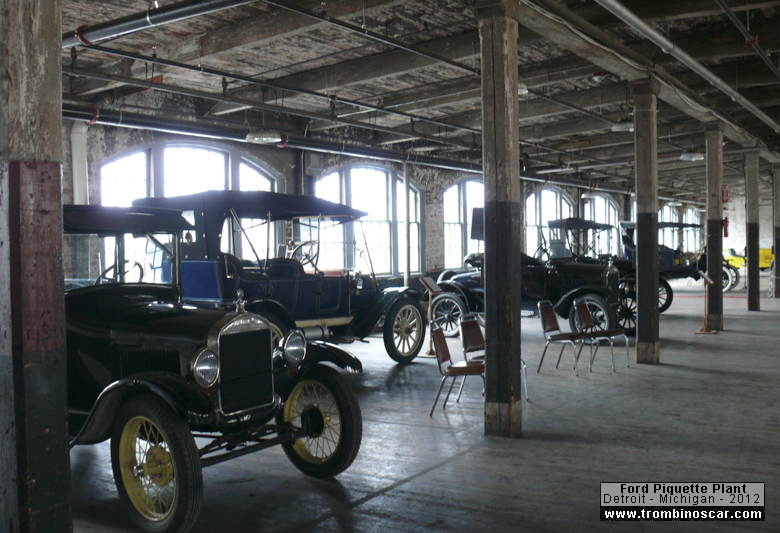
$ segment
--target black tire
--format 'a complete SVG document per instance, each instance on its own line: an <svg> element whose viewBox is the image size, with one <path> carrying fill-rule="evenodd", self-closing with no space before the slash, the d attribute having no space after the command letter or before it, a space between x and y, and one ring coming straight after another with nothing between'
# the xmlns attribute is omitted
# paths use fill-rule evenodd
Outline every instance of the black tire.
<svg viewBox="0 0 780 533"><path fill-rule="evenodd" d="M659 314L664 312L669 309L673 301L674 294L672 289L667 280L663 279L659 279L658 296L658 301L659 305L658 310Z"/></svg>
<svg viewBox="0 0 780 533"><path fill-rule="evenodd" d="M442 330L445 336L450 337L456 337L459 333L459 326L461 318L468 312L466 306L460 297L454 293L443 293L434 298L431 305L431 319L432 323L437 324Z"/></svg>
<svg viewBox="0 0 780 533"><path fill-rule="evenodd" d="M620 304L616 312L618 327L624 329L628 335L634 335L636 331L637 317L636 281L632 279L620 280L619 287L619 298Z"/></svg>
<svg viewBox="0 0 780 533"><path fill-rule="evenodd" d="M143 394L131 398L121 408L114 425L111 441L111 453L114 478L121 501L128 510L132 520L141 530L154 533L183 532L189 531L195 524L199 515L202 497L202 476L199 454L193 437L186 423L162 400L152 394ZM170 507L158 512L143 488L143 478L150 482L147 486L156 485L163 488L156 495L170 494ZM143 442L147 447L143 454L144 465L138 465L139 451L138 446ZM145 469L155 469L152 475L143 473Z"/></svg>
<svg viewBox="0 0 780 533"><path fill-rule="evenodd" d="M615 312L605 299L599 295L595 294L586 294L580 298L584 299L590 308L596 325L592 330L608 330L617 328L617 318ZM571 331L581 331L573 300L569 312L569 322Z"/></svg>
<svg viewBox="0 0 780 533"><path fill-rule="evenodd" d="M731 291L736 285L734 282L734 268L724 266L722 272L722 292L725 293Z"/></svg>
<svg viewBox="0 0 780 533"><path fill-rule="evenodd" d="M292 425L302 428L307 413L313 413L314 424L325 424L314 437L305 437L281 445L290 460L304 474L319 478L329 478L337 475L347 469L354 460L359 450L362 438L362 416L359 404L355 394L343 377L331 369L323 367L317 367L303 375L293 388L277 418L279 424ZM326 414L322 411L327 402L331 407ZM339 425L333 424L337 416Z"/></svg>
<svg viewBox="0 0 780 533"><path fill-rule="evenodd" d="M418 354L424 342L426 325L424 316L418 304L412 298L400 298L391 308L386 315L383 328L384 345L389 356L395 361L401 364L409 364Z"/></svg>
<svg viewBox="0 0 780 533"><path fill-rule="evenodd" d="M738 288L741 280L741 277L740 270L736 268L732 267L730 267L730 272L731 270L732 276L731 289L735 289Z"/></svg>

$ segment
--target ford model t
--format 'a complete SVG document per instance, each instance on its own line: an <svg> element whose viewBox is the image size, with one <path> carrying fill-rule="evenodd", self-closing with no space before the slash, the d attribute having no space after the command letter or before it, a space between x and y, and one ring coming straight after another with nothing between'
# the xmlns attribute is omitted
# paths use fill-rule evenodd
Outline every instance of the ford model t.
<svg viewBox="0 0 780 533"><path fill-rule="evenodd" d="M240 288L247 300L246 309L264 317L270 324L276 337L296 327L304 330L308 338L330 339L335 342L348 342L366 337L381 323L385 348L392 359L400 363L408 363L416 357L423 343L425 318L419 307L420 292L406 287L380 289L372 271L367 276L351 268L328 270L320 268L322 255L345 254L338 264L351 267L357 264L355 248L345 245L340 224L355 221L365 214L348 206L329 202L315 197L266 192L210 191L186 196L138 199L133 204L137 206L179 209L192 220L196 229L185 233L182 245L182 284L186 301L219 306L233 301ZM339 243L326 246L322 237L340 233ZM369 256L365 266L373 270Z"/></svg>
<svg viewBox="0 0 780 533"><path fill-rule="evenodd" d="M188 531L197 520L202 492L201 468L280 444L293 464L306 474L318 477L334 476L350 466L360 446L363 419L355 396L339 371L360 369L360 362L337 347L321 342L307 343L300 330L290 330L278 346L272 344L272 329L266 320L244 310L240 300L231 308L200 308L182 303L180 285L179 234L193 228L179 213L152 209L64 206L64 255L68 374L68 405L71 446L98 443L110 438L113 472L119 495L138 527L150 532Z"/></svg>

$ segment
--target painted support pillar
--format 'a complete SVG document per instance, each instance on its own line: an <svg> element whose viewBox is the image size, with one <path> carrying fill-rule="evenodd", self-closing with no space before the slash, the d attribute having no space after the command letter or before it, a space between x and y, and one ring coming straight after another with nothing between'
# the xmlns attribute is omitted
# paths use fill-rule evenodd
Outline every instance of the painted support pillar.
<svg viewBox="0 0 780 533"><path fill-rule="evenodd" d="M654 79L636 81L631 84L634 107L634 123L636 190L636 263L637 285L637 320L636 355L638 363L658 364L660 359L659 346L658 286L659 271L658 260L658 186L657 163L657 100L658 84Z"/></svg>
<svg viewBox="0 0 780 533"><path fill-rule="evenodd" d="M62 158L61 83L61 0L6 0L0 12L0 34L4 37L0 46L0 287L0 394L0 531L61 532L71 531L69 458L67 444L67 413L62 254L61 164Z"/></svg>
<svg viewBox="0 0 780 533"><path fill-rule="evenodd" d="M705 319L705 327L714 330L723 330L723 295L722 291L723 259L722 249L723 241L723 214L722 195L723 173L723 124L719 122L713 122L705 125L706 133L706 187L707 191L706 210L706 229L707 273L714 283L707 287L707 307Z"/></svg>
<svg viewBox="0 0 780 533"><path fill-rule="evenodd" d="M780 250L780 165L774 165L772 169L773 175L773 252L775 255L774 265L772 271L773 280L772 287L772 294L774 298L780 298L780 272L778 269L780 261L777 260Z"/></svg>
<svg viewBox="0 0 780 533"><path fill-rule="evenodd" d="M760 311L759 244L759 153L756 151L745 154L746 229L747 288L748 292L747 302L749 311Z"/></svg>
<svg viewBox="0 0 780 533"><path fill-rule="evenodd" d="M481 48L481 66L484 186L485 190L485 276L486 346L485 434L518 438L521 434L522 410L521 379L521 324L520 320L521 266L523 207L521 195L519 139L517 50L518 26L515 3L510 0L476 2Z"/></svg>

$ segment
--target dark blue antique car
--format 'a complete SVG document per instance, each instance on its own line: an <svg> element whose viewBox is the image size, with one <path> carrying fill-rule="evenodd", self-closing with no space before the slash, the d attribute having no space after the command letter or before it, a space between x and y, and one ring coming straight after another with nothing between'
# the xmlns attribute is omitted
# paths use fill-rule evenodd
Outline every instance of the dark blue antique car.
<svg viewBox="0 0 780 533"><path fill-rule="evenodd" d="M354 393L339 372L362 369L359 361L336 346L320 342L308 343L300 330L291 330L277 349L272 346L272 329L264 319L243 309L241 301L231 308L200 308L181 302L179 235L193 228L178 212L141 208L109 208L94 206L64 206L63 268L65 272L69 426L72 446L110 441L114 477L120 498L139 529L157 532L188 531L197 521L202 494L202 467L280 444L293 464L308 475L330 478L350 466L358 451L362 434L361 412Z"/></svg>
<svg viewBox="0 0 780 533"><path fill-rule="evenodd" d="M578 263L566 260L544 261L522 254L522 290L520 304L522 310L535 313L539 300L550 300L561 317L568 318L573 331L578 330L579 326L573 303L576 298L585 298L599 329L616 329L621 305L618 288L619 272L611 264L589 263ZM437 283L444 292L432 301L432 320L441 326L446 336L458 335L460 318L467 313L474 313L481 321L484 311L484 284L482 268L483 254L470 254L463 262L476 270L462 273L446 271L440 275Z"/></svg>
<svg viewBox="0 0 780 533"><path fill-rule="evenodd" d="M321 235L339 224L354 221L366 214L347 206L312 197L269 192L209 191L187 196L139 199L134 202L136 206L179 209L194 223L195 231L185 233L183 244L182 279L185 300L200 304L223 305L232 303L242 290L248 311L259 314L273 324L275 340L294 328L302 328L309 339L329 339L335 342L349 342L367 337L381 323L386 352L398 363L408 363L416 357L422 347L425 330L425 316L418 305L422 295L417 290L404 287L380 289L373 273L365 275L347 270L323 271L318 266L320 255L333 252L320 247ZM277 247L276 242L287 243Z"/></svg>

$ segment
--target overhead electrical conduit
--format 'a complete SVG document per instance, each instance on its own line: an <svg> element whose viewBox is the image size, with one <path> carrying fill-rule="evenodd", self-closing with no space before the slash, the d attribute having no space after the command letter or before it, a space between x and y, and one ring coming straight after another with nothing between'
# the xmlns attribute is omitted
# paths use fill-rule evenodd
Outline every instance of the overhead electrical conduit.
<svg viewBox="0 0 780 533"><path fill-rule="evenodd" d="M156 26L180 21L190 18L203 15L254 2L258 0L196 0L173 4L158 8L151 8L146 11L91 26L86 25L62 35L62 48L70 48L86 42L95 42L132 33Z"/></svg>
<svg viewBox="0 0 780 533"><path fill-rule="evenodd" d="M616 0L594 0L601 6L659 47L664 52L674 57L684 65L703 78L770 127L777 133L780 133L780 125L737 91L695 59L677 46L665 36L656 30L627 8L620 2Z"/></svg>
<svg viewBox="0 0 780 533"><path fill-rule="evenodd" d="M212 127L182 121L162 119L140 114L134 114L73 105L65 103L63 107L63 119L104 125L146 130L247 143L248 129ZM287 148L360 158L372 159L401 164L408 164L478 174L482 174L482 166L465 162L449 160L379 149L307 139L287 137L276 147ZM614 188L561 179L551 179L541 176L525 175L520 177L522 181L577 188L592 191L628 195L633 193L628 189ZM659 197L664 200L679 200L679 198ZM689 201L687 203L703 205L703 202Z"/></svg>

